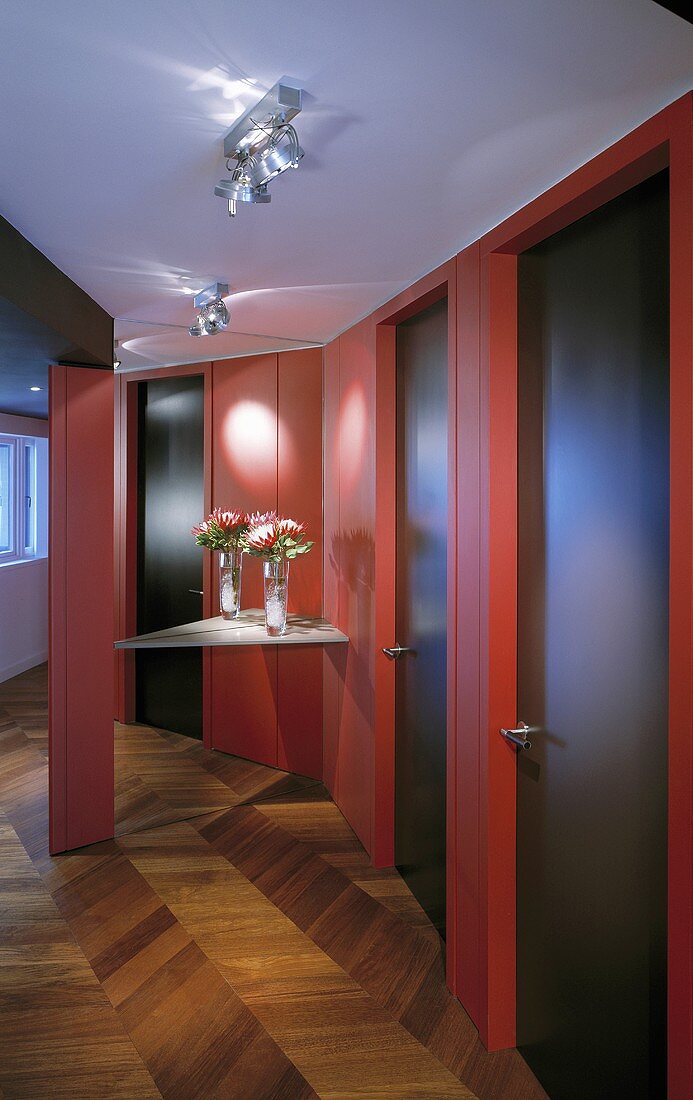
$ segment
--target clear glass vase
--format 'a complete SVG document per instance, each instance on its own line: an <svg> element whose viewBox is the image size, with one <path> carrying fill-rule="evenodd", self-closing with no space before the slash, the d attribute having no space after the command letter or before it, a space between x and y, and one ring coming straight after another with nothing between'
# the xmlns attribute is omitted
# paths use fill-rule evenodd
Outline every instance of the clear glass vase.
<svg viewBox="0 0 693 1100"><path fill-rule="evenodd" d="M266 631L269 637L280 637L285 633L286 627L289 568L290 561L283 559L279 561L267 561L263 562Z"/></svg>
<svg viewBox="0 0 693 1100"><path fill-rule="evenodd" d="M240 612L241 604L242 561L243 555L241 549L232 549L219 552L219 605L222 618L228 620L237 618Z"/></svg>

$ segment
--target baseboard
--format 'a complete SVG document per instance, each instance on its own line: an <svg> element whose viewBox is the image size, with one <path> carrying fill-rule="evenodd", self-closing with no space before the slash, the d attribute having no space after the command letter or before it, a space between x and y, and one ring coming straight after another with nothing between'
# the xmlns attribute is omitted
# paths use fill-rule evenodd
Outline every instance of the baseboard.
<svg viewBox="0 0 693 1100"><path fill-rule="evenodd" d="M0 668L0 684L19 675L24 672L41 664L48 660L48 651L44 651L25 658L21 661L11 665Z"/></svg>

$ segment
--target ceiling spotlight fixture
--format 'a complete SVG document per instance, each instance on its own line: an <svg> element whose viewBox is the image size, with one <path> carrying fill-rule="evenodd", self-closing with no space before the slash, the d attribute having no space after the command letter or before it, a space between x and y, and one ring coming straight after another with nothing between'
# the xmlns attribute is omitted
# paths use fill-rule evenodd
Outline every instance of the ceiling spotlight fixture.
<svg viewBox="0 0 693 1100"><path fill-rule="evenodd" d="M199 311L196 323L190 326L188 331L190 336L197 337L217 334L227 328L230 319L228 310L222 298L229 293L228 284L216 282L198 293L194 299L194 306Z"/></svg>
<svg viewBox="0 0 693 1100"><path fill-rule="evenodd" d="M230 176L220 180L214 190L214 194L227 200L229 217L235 216L238 202L267 203L272 200L267 188L268 183L289 168L296 168L304 154L291 121L302 109L302 89L283 78L253 107L246 111L224 137L224 152L227 170Z"/></svg>
<svg viewBox="0 0 693 1100"><path fill-rule="evenodd" d="M31 386L30 389L31 392L40 392L42 388L43 387L35 386Z"/></svg>

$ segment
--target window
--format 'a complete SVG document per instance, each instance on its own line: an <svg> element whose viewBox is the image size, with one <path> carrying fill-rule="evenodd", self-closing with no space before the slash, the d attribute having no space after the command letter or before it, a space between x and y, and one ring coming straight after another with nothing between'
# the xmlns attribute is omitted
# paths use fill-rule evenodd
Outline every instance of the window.
<svg viewBox="0 0 693 1100"><path fill-rule="evenodd" d="M0 435L0 564L45 555L44 531L47 519L46 496L47 440L18 436Z"/></svg>
<svg viewBox="0 0 693 1100"><path fill-rule="evenodd" d="M13 499L12 494L13 476L14 442L1 439L0 444L0 553L5 554L13 548Z"/></svg>

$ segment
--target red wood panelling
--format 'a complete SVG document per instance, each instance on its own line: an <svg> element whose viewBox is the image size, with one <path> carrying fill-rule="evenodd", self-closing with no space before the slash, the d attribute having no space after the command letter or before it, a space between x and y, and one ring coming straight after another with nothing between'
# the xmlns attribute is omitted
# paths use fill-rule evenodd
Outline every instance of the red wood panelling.
<svg viewBox="0 0 693 1100"><path fill-rule="evenodd" d="M67 850L67 671L67 546L67 371L51 365L49 375L49 605L49 712L48 723L49 745L49 848L52 853Z"/></svg>
<svg viewBox="0 0 693 1100"><path fill-rule="evenodd" d="M50 488L51 494L49 572L50 576L50 701L49 706L50 850L55 853L112 837L114 829L114 785L112 696L113 673L113 484L114 386L110 371L52 366L50 372Z"/></svg>
<svg viewBox="0 0 693 1100"><path fill-rule="evenodd" d="M122 418L119 379L117 374L114 379L114 533L113 554L114 576L113 601L114 633L116 639L121 637L120 593L121 543L120 533L121 525L121 509L125 506L126 495L121 493L120 478L121 474L120 449L124 433L121 428ZM113 707L114 719L118 720L121 708L120 695L125 678L123 655L121 651L113 650L114 677L113 690L114 694Z"/></svg>
<svg viewBox="0 0 693 1100"><path fill-rule="evenodd" d="M316 546L310 555L292 562L290 578L290 609L311 614L322 613L322 357L319 348L214 363L213 372L213 504L252 510L276 509L305 521ZM316 647L289 653L279 647L211 651L211 681L212 747L317 778L322 778L322 652ZM245 556L243 578L243 607L263 607L261 561Z"/></svg>
<svg viewBox="0 0 693 1100"><path fill-rule="evenodd" d="M325 618L336 624L340 623L339 600L339 576L340 560L339 537L339 466L337 444L337 432L340 398L340 378L339 374L340 342L338 338L324 348L323 361L324 420L323 427L323 505L324 515L323 576L323 602ZM345 646L325 646L323 656L323 781L336 801L340 718L346 651Z"/></svg>
<svg viewBox="0 0 693 1100"><path fill-rule="evenodd" d="M322 553L323 549L322 482L322 351L319 347L278 353L278 471L277 506L280 513L306 522L309 536L316 544L310 554L297 558L291 565L289 595L289 610L312 615L322 615Z"/></svg>
<svg viewBox="0 0 693 1100"><path fill-rule="evenodd" d="M289 610L312 615L321 615L323 603L322 582L323 526L322 503L322 349L315 348L278 353L278 466L277 507L280 514L304 521L315 544L310 554L294 559L290 567ZM287 770L322 779L322 648L308 647L295 650L278 647L277 715L278 719L277 765Z"/></svg>
<svg viewBox="0 0 693 1100"><path fill-rule="evenodd" d="M693 970L691 941L693 925L693 474L693 95L676 104L675 130L670 143L670 239L671 497L670 617L669 768L669 908L668 947L669 969L669 1093L672 1100L689 1100L693 1095Z"/></svg>
<svg viewBox="0 0 693 1100"><path fill-rule="evenodd" d="M488 511L487 543L482 547L488 570L488 617L484 632L488 648L483 652L486 711L482 713L479 756L481 773L488 776L487 798L482 800L479 829L480 905L481 926L480 965L487 978L481 985L479 1025L482 1040L491 1050L515 1045L515 939L509 931L515 925L515 875L516 753L497 733L502 725L515 725L517 692L516 666L517 598L517 325L516 256L494 254L482 263L482 362L488 365L484 410L489 426L484 506Z"/></svg>
<svg viewBox="0 0 693 1100"><path fill-rule="evenodd" d="M458 900L456 929L457 955L455 991L478 1026L480 1015L479 868L479 773L480 657L482 652L479 591L481 566L481 541L479 435L480 399L479 246L475 243L458 256L457 285L458 353L457 438L458 488L457 537L457 607L458 622L457 671L457 859L454 873Z"/></svg>
<svg viewBox="0 0 693 1100"><path fill-rule="evenodd" d="M212 498L214 506L265 511L277 508L277 425L278 371L277 356L273 354L217 362L213 363L213 461ZM272 765L277 764L277 655L274 647L216 648L211 652L212 746L217 749ZM262 562L246 555L243 564L242 599L244 608L263 606ZM216 563L212 585L217 584Z"/></svg>
<svg viewBox="0 0 693 1100"><path fill-rule="evenodd" d="M272 646L215 648L211 650L212 678L212 748L271 766L277 766L277 646Z"/></svg>
<svg viewBox="0 0 693 1100"><path fill-rule="evenodd" d="M375 729L374 762L373 848L371 855L376 866L391 866L395 861L394 840L395 802L394 768L395 754L395 662L386 659L380 650L395 643L396 605L396 448L397 426L396 391L396 325L382 324L377 327L376 419L376 535L375 580L376 606L375 617Z"/></svg>
<svg viewBox="0 0 693 1100"><path fill-rule="evenodd" d="M446 702L447 706L446 795L446 980L452 991L457 992L457 959L459 948L457 877L459 830L458 816L459 812L457 762L457 743L458 679L457 675L458 623L457 567L458 555L458 494L457 429L458 423L457 312L457 266L454 260L445 266L447 276L446 287L448 302L448 513L447 536L447 652Z"/></svg>
<svg viewBox="0 0 693 1100"><path fill-rule="evenodd" d="M340 337L340 402L332 445L336 448L338 468L339 526L331 547L338 563L339 626L350 638L343 666L333 791L335 800L368 851L372 853L373 745L374 708L375 618L374 571L375 541L375 327L367 320Z"/></svg>
<svg viewBox="0 0 693 1100"><path fill-rule="evenodd" d="M276 764L280 768L322 781L322 712L323 702L322 691L323 655L321 646L302 647L277 647L277 749Z"/></svg>

